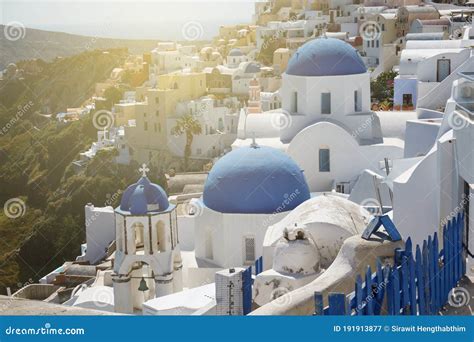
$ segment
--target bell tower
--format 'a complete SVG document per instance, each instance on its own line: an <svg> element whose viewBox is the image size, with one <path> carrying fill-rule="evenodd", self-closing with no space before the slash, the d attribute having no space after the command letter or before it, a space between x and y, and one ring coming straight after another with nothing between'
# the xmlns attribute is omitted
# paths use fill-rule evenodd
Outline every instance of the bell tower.
<svg viewBox="0 0 474 342"><path fill-rule="evenodd" d="M148 169L144 163L139 171L143 174L136 183L129 186L123 194L120 205L115 210L116 234L116 248L113 278L115 312L130 313L141 310L144 302L150 299L182 291L182 261L179 246L178 236L176 207L168 202L167 193L158 185L150 182L147 176Z"/></svg>
<svg viewBox="0 0 474 342"><path fill-rule="evenodd" d="M261 94L260 84L257 78L254 75L254 78L250 81L249 86L249 94L248 109L248 113L262 113L261 104L260 92Z"/></svg>

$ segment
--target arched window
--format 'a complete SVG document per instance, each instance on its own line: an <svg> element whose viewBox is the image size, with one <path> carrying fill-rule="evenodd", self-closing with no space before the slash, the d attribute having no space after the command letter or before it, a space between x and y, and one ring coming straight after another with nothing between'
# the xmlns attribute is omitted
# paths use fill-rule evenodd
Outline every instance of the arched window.
<svg viewBox="0 0 474 342"><path fill-rule="evenodd" d="M144 243L144 226L139 222L135 222L132 226L132 232L134 239L135 247L136 249L141 248L143 247Z"/></svg>
<svg viewBox="0 0 474 342"><path fill-rule="evenodd" d="M159 252L162 252L166 250L166 227L163 221L159 221L156 223L157 241L157 248Z"/></svg>

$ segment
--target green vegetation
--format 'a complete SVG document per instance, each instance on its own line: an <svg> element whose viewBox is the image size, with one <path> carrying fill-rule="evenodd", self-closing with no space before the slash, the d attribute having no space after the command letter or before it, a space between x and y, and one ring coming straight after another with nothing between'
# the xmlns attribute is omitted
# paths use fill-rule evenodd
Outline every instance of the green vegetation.
<svg viewBox="0 0 474 342"><path fill-rule="evenodd" d="M118 103L122 98L124 93L124 90L113 86L114 87L107 88L104 92L104 96L105 100L101 103L100 107L96 105L96 109L98 110L102 109L111 110L114 104Z"/></svg>
<svg viewBox="0 0 474 342"><path fill-rule="evenodd" d="M277 33L275 36L265 37L263 42L262 47L257 57L257 60L265 65L273 65L273 55L275 51L279 48L285 48L285 40L281 38Z"/></svg>
<svg viewBox="0 0 474 342"><path fill-rule="evenodd" d="M372 102L374 102L381 107L386 108L384 107L390 108L393 106L394 86L394 78L399 74L394 71L388 71L380 74L376 79L371 81L371 94Z"/></svg>
<svg viewBox="0 0 474 342"><path fill-rule="evenodd" d="M172 129L172 134L176 135L180 135L185 134L186 136L186 141L184 153L184 171L188 171L189 159L191 155L191 149L194 135L198 135L202 133L202 128L199 122L191 115L187 114L178 119L175 126Z"/></svg>
<svg viewBox="0 0 474 342"><path fill-rule="evenodd" d="M125 50L111 50L107 53L93 51L47 63L39 60L19 62L17 66L25 71L24 79L11 79L0 84L0 198L2 206L8 199L19 198L27 205L23 215L17 218L6 217L4 209L0 211L0 293L5 293L5 287L11 287L14 291L18 285L31 279L35 280L61 265L65 260L73 260L80 252L80 244L84 242L84 205L90 202L98 206L109 204L111 198L116 200L110 204L115 206L120 196L113 196L138 178L138 165L121 166L114 163L115 150L102 152L81 171L77 172L71 162L78 159L78 153L87 149L96 137L97 132L92 123L92 114L69 124L60 124L44 115L66 110L66 108L79 106L93 94L95 83L102 81L108 77L113 68L121 65L126 55ZM111 90L108 98L113 99L117 92ZM151 175L158 173L153 169Z"/></svg>

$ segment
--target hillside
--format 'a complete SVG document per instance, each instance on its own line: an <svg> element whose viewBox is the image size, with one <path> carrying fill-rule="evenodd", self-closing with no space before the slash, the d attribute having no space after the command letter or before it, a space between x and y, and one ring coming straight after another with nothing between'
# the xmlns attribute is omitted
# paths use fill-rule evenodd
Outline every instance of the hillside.
<svg viewBox="0 0 474 342"><path fill-rule="evenodd" d="M89 51L99 49L124 48L128 48L129 52L135 54L139 54L152 50L157 44L158 40L134 40L91 37L58 32L47 31L27 28L19 33L22 38L14 40L7 40L4 31L4 25L0 25L0 46L2 47L0 57L0 70L2 70L10 63L15 63L21 60L26 60L39 58L45 61L51 61L58 56L65 57L72 56L85 51Z"/></svg>
<svg viewBox="0 0 474 342"><path fill-rule="evenodd" d="M26 61L18 65L26 71L24 78L5 81L0 85L0 199L2 205L12 199L25 204L17 217L9 217L6 210L0 210L0 294L6 292L6 287L17 288L17 284L23 284L31 279L36 280L68 260L73 260L80 252L80 246L84 239L84 205L91 202L99 206L116 205L120 196L114 196L112 202L107 199L136 180L138 165L118 166L113 161L114 151L99 154L81 173L76 173L70 163L78 158L78 153L86 149L96 137L97 131L93 126L91 116L69 124L60 124L39 114L44 107L49 107L52 112L78 105L93 94L95 82L102 81L108 77L113 68L122 65L126 54L124 50L108 50L108 54L101 51L88 51L75 56L55 60L51 62L37 61Z"/></svg>

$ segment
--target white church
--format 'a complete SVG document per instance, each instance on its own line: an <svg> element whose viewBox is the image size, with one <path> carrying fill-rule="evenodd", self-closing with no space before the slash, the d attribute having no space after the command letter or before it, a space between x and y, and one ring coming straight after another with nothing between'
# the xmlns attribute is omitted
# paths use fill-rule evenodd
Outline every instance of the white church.
<svg viewBox="0 0 474 342"><path fill-rule="evenodd" d="M350 45L338 39L323 37L310 41L301 47L290 60L286 71L283 75L282 86L280 93L282 97L282 109L263 113L243 112L240 117L237 141L233 144L233 148L249 145L255 136L257 143L274 147L286 152L304 171L311 192L316 192L336 190L343 193L349 193L360 173L367 168L382 173L381 161L385 158L392 159L402 158L404 145L398 134L389 134L384 136L379 116L370 110L370 75L357 51Z"/></svg>

